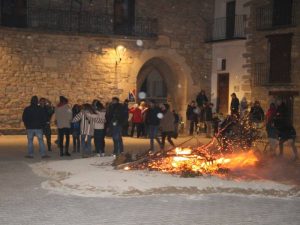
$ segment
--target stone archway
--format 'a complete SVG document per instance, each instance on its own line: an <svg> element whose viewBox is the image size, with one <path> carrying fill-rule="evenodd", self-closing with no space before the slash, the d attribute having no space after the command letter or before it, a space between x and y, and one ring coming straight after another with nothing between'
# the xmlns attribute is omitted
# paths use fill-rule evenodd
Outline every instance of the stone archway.
<svg viewBox="0 0 300 225"><path fill-rule="evenodd" d="M168 98L173 108L185 119L185 113L188 102L195 96L198 91L199 87L194 82L191 75L191 69L187 64L184 57L180 56L175 49L144 49L141 53L133 63L130 67L128 71L129 75L129 79L127 85L120 88L127 89L131 89L140 90L141 83L154 67L161 75L166 83Z"/></svg>

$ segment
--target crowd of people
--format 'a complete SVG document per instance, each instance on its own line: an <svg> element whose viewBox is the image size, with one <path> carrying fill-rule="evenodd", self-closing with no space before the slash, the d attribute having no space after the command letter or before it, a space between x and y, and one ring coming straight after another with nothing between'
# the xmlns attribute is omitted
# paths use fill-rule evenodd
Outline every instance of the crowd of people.
<svg viewBox="0 0 300 225"><path fill-rule="evenodd" d="M94 140L95 153L101 157L105 156L105 136L111 136L114 144L113 155L116 156L120 154L124 151L123 136L129 136L133 137L136 133L137 138L141 137L150 138L150 144L149 151L155 151L154 144L154 140L156 140L160 149L164 149L166 139L172 146L176 146L171 138L177 138L178 134L179 115L174 111L170 111L170 104L158 104L154 101L142 102L129 107L129 101L126 99L122 104L118 97L113 97L111 102L104 105L96 99L91 103L86 103L81 105L75 104L71 109L68 99L63 96L59 96L59 103L54 107L48 99L32 96L30 105L24 109L22 118L27 131L28 145L28 158L33 158L33 139L36 135L38 139L40 151L42 158L50 157L46 153L46 147L43 140L44 135L47 142L48 151L52 151L51 138L51 120L54 115L58 134L56 142L59 147L60 152L60 156L70 156L69 148L70 144L70 136L72 136L73 142L73 153L81 153L83 157L88 157L92 155L92 140ZM132 126L129 132L129 122Z"/></svg>
<svg viewBox="0 0 300 225"><path fill-rule="evenodd" d="M175 111L171 111L169 104L158 104L153 101L141 102L130 107L127 98L122 104L118 97L113 97L111 102L104 105L96 99L91 103L86 103L81 105L75 104L71 109L68 99L61 95L58 103L55 108L48 99L33 96L30 105L24 109L23 116L23 121L27 131L28 145L28 153L27 157L33 157L33 139L35 135L38 139L41 157L48 157L46 153L46 148L43 139L45 135L48 151L52 151L51 138L51 122L54 114L58 136L56 142L59 147L60 152L60 156L70 156L69 148L71 135L73 142L73 153L81 153L83 157L89 157L92 153L92 140L94 140L94 149L98 156L105 156L105 137L108 136L112 137L114 145L113 153L114 157L120 154L124 151L123 136L139 137L149 138L150 142L149 151L155 151L154 144L155 139L160 149L164 149L166 139L173 147L175 145L172 139L178 136L179 115ZM271 103L266 115L258 100L249 105L245 97L240 102L235 93L231 93L230 116L244 117L248 116L252 124L255 128L262 129L265 125L271 153L275 154L276 147L279 146L279 155L283 156L283 144L289 141L293 150L295 159L299 159L295 143L296 139L296 132L288 116L288 110L284 102L279 105ZM201 90L194 101L187 106L186 115L189 125L189 135L194 135L194 133L205 132L207 137L211 137L216 134L219 130L223 121L218 114L212 112L213 104L209 102L204 90Z"/></svg>
<svg viewBox="0 0 300 225"><path fill-rule="evenodd" d="M285 103L282 101L276 105L275 103L271 103L266 115L258 100L251 104L249 104L244 96L240 102L235 93L231 93L231 97L230 110L231 114L227 118L235 116L239 118L248 117L252 126L259 130L265 126L271 155L275 155L276 148L279 147L279 156L283 156L283 147L284 143L289 142L294 154L294 160L298 160L298 154L296 144L296 133L288 114L288 109ZM226 118L222 115L218 115L212 112L213 104L209 102L204 90L202 90L197 96L196 100L192 101L188 106L186 112L186 116L189 121L189 134L192 135L196 132L205 132L207 137L210 137L218 132L221 128Z"/></svg>

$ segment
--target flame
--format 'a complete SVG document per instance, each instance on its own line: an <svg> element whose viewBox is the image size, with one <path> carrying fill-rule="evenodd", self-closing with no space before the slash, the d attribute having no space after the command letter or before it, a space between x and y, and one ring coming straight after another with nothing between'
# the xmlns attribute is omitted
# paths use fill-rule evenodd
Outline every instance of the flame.
<svg viewBox="0 0 300 225"><path fill-rule="evenodd" d="M217 155L208 153L199 149L183 148L177 148L160 157L151 159L147 163L141 164L136 165L136 167L125 167L124 170L137 169L143 169L148 168L152 170L156 170L168 173L179 174L183 172L188 172L200 174L217 174L221 169L225 169L234 170L236 169L255 166L258 161L258 159L253 151L243 152L233 154L223 155L221 154Z"/></svg>

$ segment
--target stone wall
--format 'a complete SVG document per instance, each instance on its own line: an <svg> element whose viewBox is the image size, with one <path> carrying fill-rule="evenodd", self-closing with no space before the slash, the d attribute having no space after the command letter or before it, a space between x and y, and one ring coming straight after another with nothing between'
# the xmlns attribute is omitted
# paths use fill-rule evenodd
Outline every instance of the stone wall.
<svg viewBox="0 0 300 225"><path fill-rule="evenodd" d="M300 0L295 0L295 15L296 26L282 27L283 28L264 30L257 30L256 23L256 11L258 7L270 4L273 2L269 0L251 0L246 5L251 7L251 13L249 22L249 26L247 29L247 33L249 34L249 38L247 42L247 54L245 54L246 59L249 64L245 66L251 74L253 80L255 73L255 64L268 62L269 54L269 50L268 41L266 37L267 35L293 33L292 41L291 62L292 63L291 68L292 68L291 75L292 80L291 84L287 85L269 85L265 86L252 84L252 100L259 100L262 104L263 107L266 111L268 108L270 103L274 101L273 97L269 95L269 91L300 91L300 55L300 48ZM298 115L300 108L300 96L294 96L294 101L293 110L294 112L293 123L296 128L298 134L300 134L300 118Z"/></svg>
<svg viewBox="0 0 300 225"><path fill-rule="evenodd" d="M208 27L206 21L213 16L213 3L209 0L192 0L186 1L176 0L172 1L166 0L158 1L140 0L135 2L137 15L142 15L146 17L158 18L159 28L158 38L143 39L143 47L136 46L136 41L139 37L135 38L120 36L82 35L74 35L25 29L8 28L0 27L0 129L4 131L23 128L21 117L23 109L28 104L32 95L49 98L52 102L57 103L59 94L67 96L72 104L77 103L90 102L93 98L98 98L104 102L109 101L112 96L118 96L122 99L126 98L129 90L136 88L136 81L139 71L147 61L153 58L161 58L171 69L173 73L167 76L176 76L176 80L182 82L182 90L172 89L173 100L172 104L183 116L187 101L196 96L197 92L202 88L210 91L210 80L209 76L211 65L211 46L204 41ZM115 47L120 44L124 45L127 50L121 62L116 63ZM176 103L176 99L181 99L180 103ZM111 10L112 4L108 4Z"/></svg>

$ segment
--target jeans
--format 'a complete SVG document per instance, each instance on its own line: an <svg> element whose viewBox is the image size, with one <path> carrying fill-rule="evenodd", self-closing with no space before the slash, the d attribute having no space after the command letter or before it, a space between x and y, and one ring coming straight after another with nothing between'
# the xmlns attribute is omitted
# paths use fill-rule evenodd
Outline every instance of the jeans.
<svg viewBox="0 0 300 225"><path fill-rule="evenodd" d="M69 148L70 132L70 128L59 128L58 131L58 137L60 150L60 154L63 154L63 150L64 136L66 136L65 151L65 153L68 153Z"/></svg>
<svg viewBox="0 0 300 225"><path fill-rule="evenodd" d="M98 153L105 153L105 130L103 129L95 129L94 132L94 142L97 154Z"/></svg>
<svg viewBox="0 0 300 225"><path fill-rule="evenodd" d="M160 140L157 136L158 132L158 128L160 127L154 125L150 125L148 126L149 130L150 146L150 150L154 150L154 138L160 146L161 148L162 146L162 144Z"/></svg>
<svg viewBox="0 0 300 225"><path fill-rule="evenodd" d="M73 142L73 152L76 152L76 150L79 154L80 150L80 135L76 134L72 134Z"/></svg>
<svg viewBox="0 0 300 225"><path fill-rule="evenodd" d="M115 126L111 125L110 130L111 130L114 146L114 154L117 155L118 155L123 152L123 148L122 131L122 127L118 125Z"/></svg>
<svg viewBox="0 0 300 225"><path fill-rule="evenodd" d="M28 155L33 156L34 152L33 141L35 135L38 139L39 145L39 149L41 156L47 155L46 154L46 149L43 138L43 133L42 129L27 129L28 148Z"/></svg>
<svg viewBox="0 0 300 225"><path fill-rule="evenodd" d="M91 140L92 136L88 135L86 135L82 134L81 137L82 155L83 154L90 154L92 153L91 148Z"/></svg>

